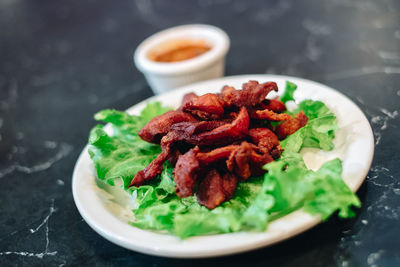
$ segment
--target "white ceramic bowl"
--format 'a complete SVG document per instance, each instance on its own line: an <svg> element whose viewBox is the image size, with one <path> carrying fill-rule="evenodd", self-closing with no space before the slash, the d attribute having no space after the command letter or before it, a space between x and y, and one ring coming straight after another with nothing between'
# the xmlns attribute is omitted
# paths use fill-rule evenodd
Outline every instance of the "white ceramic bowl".
<svg viewBox="0 0 400 267"><path fill-rule="evenodd" d="M174 27L155 34L144 40L137 48L134 54L134 61L136 66L145 76L148 82L155 94L159 94L173 89L180 86L203 80L221 77L224 75L225 61L225 57L229 49L230 43L228 35L222 30L214 26L199 24L193 24ZM171 63L157 62L151 60L148 56L150 51L154 50L157 46L163 43L179 39L186 40L202 40L211 45L211 49L202 55L186 60Z"/></svg>

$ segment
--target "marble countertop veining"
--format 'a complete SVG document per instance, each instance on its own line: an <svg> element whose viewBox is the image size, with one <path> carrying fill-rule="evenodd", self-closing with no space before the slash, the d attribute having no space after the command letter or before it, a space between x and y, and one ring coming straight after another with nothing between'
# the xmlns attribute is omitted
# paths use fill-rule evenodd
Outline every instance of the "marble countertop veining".
<svg viewBox="0 0 400 267"><path fill-rule="evenodd" d="M227 265L238 266L249 264L258 266L400 266L400 70L400 3L394 0L258 1L223 0L173 1L144 0L118 1L49 1L5 0L0 3L0 266L111 266L122 265L145 266L215 266ZM125 109L153 94L143 77L133 65L132 56L134 49L144 38L164 28L187 23L205 23L215 25L225 30L231 38L231 49L227 58L226 75L257 73L285 74L315 80L337 89L355 102L366 115L372 126L375 138L375 154L372 166L366 180L357 193L364 204L353 220L341 220L334 218L294 238L270 247L234 256L195 260L171 259L149 256L127 250L110 243L97 234L85 223L74 205L71 189L72 170L79 154L86 143L89 131L95 124L93 113L105 108Z"/></svg>

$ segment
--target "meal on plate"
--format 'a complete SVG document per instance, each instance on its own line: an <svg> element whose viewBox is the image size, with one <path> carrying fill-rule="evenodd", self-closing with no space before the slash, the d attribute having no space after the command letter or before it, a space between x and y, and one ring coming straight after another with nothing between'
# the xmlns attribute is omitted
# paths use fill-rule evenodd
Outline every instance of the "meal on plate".
<svg viewBox="0 0 400 267"><path fill-rule="evenodd" d="M136 218L131 224L142 229L163 230L183 238L198 235L246 231L264 231L269 222L301 208L305 211L326 219L337 210L340 217L345 218L355 216L351 206L360 207L360 202L356 195L348 188L341 177L342 164L340 158L326 162L316 172L307 168L300 153L302 148L309 147L332 151L334 135L337 125L336 117L322 101L306 100L296 104L293 96L297 86L288 81L285 90L279 98L267 98L271 91L279 91L275 82L260 83L256 81L248 81L239 89L225 85L220 92L201 95L190 93L185 95L180 106L175 110L164 107L158 102L147 104L138 117L114 110L104 110L95 115L96 120L111 123L112 133L107 133L100 124L92 129L89 139L89 152L95 166L98 180L114 186L116 180L121 181L121 193L129 194L134 204L133 212ZM286 106L286 102L292 102L291 109Z"/></svg>
<svg viewBox="0 0 400 267"><path fill-rule="evenodd" d="M277 99L265 99L269 92L278 90L277 83L269 82L260 84L254 80L243 84L242 90L237 90L230 86L225 86L219 94L210 93L200 96L193 93L186 94L180 107L155 117L142 128L138 133L141 139L150 143L161 145L162 152L144 169L138 172L131 181L131 186L140 186L145 182L154 179L161 174L164 162L168 160L174 167L173 173L175 185L175 192L181 198L193 196L196 187L198 203L210 209L214 209L223 202L231 199L236 189L238 181L246 181L250 176L263 175L263 166L268 163L280 157L282 150L278 141L295 132L306 124L308 119L302 110L293 117L286 113L280 113L286 110L285 104ZM270 122L283 122L274 127Z"/></svg>

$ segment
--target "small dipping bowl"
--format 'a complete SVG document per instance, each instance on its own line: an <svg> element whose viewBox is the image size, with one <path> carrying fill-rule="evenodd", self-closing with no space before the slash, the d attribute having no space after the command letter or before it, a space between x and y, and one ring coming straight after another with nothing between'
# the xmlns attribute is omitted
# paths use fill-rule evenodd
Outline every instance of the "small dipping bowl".
<svg viewBox="0 0 400 267"><path fill-rule="evenodd" d="M144 40L137 48L134 54L134 61L136 66L144 75L150 86L155 94L159 94L173 89L180 86L203 80L221 77L224 75L225 63L225 57L229 49L230 43L228 35L222 30L214 26L198 24L173 27L155 34ZM156 61L157 55L168 52L175 48L178 49L183 43L203 45L209 49L209 50L201 54L185 60L170 62L162 62Z"/></svg>

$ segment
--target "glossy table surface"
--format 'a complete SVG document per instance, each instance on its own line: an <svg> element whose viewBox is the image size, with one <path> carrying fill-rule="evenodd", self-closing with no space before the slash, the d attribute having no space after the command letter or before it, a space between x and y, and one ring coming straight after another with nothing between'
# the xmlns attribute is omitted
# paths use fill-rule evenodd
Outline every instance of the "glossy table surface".
<svg viewBox="0 0 400 267"><path fill-rule="evenodd" d="M400 35L400 3L394 0L376 1L348 1L336 0L314 1L252 1L230 0L168 1L154 0L118 1L49 1L5 0L0 3L0 266L87 266L117 266L122 265L145 266L210 266L232 265L271 266L400 266L400 260ZM294 238L271 247L233 256L198 260L181 260L149 256L124 249L105 240L91 229L80 216L73 201L71 189L71 176L76 159L87 141L88 132L95 124L93 113L104 108L125 109L152 95L152 91L132 62L133 51L144 38L162 29L187 23L203 23L215 25L225 30L231 38L231 46L226 63L226 75L265 73L291 75L314 80L335 88L350 98L363 110L370 122L375 136L375 154L372 166L366 180L358 192L363 205L354 219L345 221L334 218Z"/></svg>

